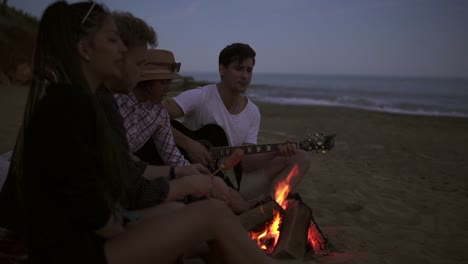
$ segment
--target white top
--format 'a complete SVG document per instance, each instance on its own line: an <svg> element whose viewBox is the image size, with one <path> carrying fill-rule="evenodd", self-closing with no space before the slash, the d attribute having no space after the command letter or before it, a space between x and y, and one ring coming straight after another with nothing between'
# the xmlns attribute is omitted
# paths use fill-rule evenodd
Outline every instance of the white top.
<svg viewBox="0 0 468 264"><path fill-rule="evenodd" d="M238 146L246 143L257 144L257 139L260 123L260 113L258 107L249 99L244 109L239 114L233 115L229 113L224 104L217 89L216 83L186 91L174 98L175 102L180 106L184 113L184 123L190 130L196 130L207 124L219 124L226 132L231 146Z"/></svg>

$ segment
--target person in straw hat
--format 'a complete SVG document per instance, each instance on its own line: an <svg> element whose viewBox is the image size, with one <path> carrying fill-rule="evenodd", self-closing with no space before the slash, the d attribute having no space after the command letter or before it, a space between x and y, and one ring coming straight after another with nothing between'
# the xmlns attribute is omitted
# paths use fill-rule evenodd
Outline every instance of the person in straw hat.
<svg viewBox="0 0 468 264"><path fill-rule="evenodd" d="M168 201L173 201L187 194L186 186L190 186L186 179L178 181L170 181L170 177L180 177L190 175L203 175L205 179L204 184L198 184L198 193L187 193L195 196L209 193L211 188L211 173L199 163L180 167L173 171L170 166L154 166L140 160L133 158L127 141L123 118L120 113L118 105L114 97L115 94L127 94L135 87L140 78L146 57L147 46L157 46L157 36L153 29L146 24L146 22L128 12L113 12L112 16L118 29L119 35L128 50L125 54L120 77L111 79L105 81L105 86L100 87L96 92L96 99L104 111L106 118L115 134L128 158L128 184L126 191L127 202L125 209L133 211L152 207ZM138 220L138 215L130 214L128 220L133 221Z"/></svg>
<svg viewBox="0 0 468 264"><path fill-rule="evenodd" d="M175 61L174 55L170 50L156 49L148 49L146 53L146 60L140 80L133 91L128 94L114 94L115 98L124 122L127 138L131 152L140 159L153 165L169 165L174 172L179 168L191 164L180 152L175 143L168 113L162 102L170 90L172 81L183 77L178 73L182 64ZM173 175L172 180L176 179L185 183L184 188L170 180L170 188L178 190L174 191L179 194L179 198L184 195L207 196L223 200L235 212L239 213L245 210L241 203L242 199L238 193L228 187L224 181L218 177L208 179L205 175L198 174L180 177ZM211 180L213 186L208 194L203 192L207 180Z"/></svg>
<svg viewBox="0 0 468 264"><path fill-rule="evenodd" d="M130 152L134 154L141 159L153 165L167 165L176 167L190 165L190 163L179 151L174 142L169 123L169 117L162 103L163 99L170 90L171 86L172 80L183 78L179 73L181 63L177 63L172 52L167 50L159 49L149 49L146 53L146 62L144 65L143 72L134 90L128 94L116 94L115 98L124 121L124 125L127 132L127 139L129 144Z"/></svg>

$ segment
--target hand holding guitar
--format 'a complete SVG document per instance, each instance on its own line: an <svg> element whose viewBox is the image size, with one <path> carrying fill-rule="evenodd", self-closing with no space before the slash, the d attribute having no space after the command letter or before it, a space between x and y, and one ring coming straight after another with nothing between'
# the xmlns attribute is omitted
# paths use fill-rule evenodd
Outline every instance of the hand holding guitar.
<svg viewBox="0 0 468 264"><path fill-rule="evenodd" d="M294 156L297 152L297 146L294 144L287 142L289 143L282 144L278 146L279 151L281 156L289 157Z"/></svg>
<svg viewBox="0 0 468 264"><path fill-rule="evenodd" d="M189 129L177 120L171 120L171 125L187 138L191 139L191 142L188 142L181 147L184 156L193 162L199 162L206 165L209 161L215 160L217 162L209 162L215 166L209 166L214 173L219 175L219 172L227 169L220 169L221 164L220 160L231 155L237 149L242 149L245 155L263 153L280 153L284 156L290 156L295 154L298 149L320 153L325 153L329 151L334 147L336 134L325 135L320 133L316 133L298 141L292 142L265 144L256 144L236 146L229 146L229 140L223 128L215 124L208 124L195 131Z"/></svg>
<svg viewBox="0 0 468 264"><path fill-rule="evenodd" d="M187 145L185 149L192 163L199 163L205 166L207 166L210 161L211 163L212 159L212 158L210 153L207 148L200 143L194 140L191 140L189 144Z"/></svg>

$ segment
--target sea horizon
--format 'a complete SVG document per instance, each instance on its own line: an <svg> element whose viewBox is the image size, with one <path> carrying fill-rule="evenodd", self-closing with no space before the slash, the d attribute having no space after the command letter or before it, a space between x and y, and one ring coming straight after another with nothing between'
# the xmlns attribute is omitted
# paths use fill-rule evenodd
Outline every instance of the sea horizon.
<svg viewBox="0 0 468 264"><path fill-rule="evenodd" d="M431 79L454 80L464 80L468 81L468 76L464 77L458 76L426 76L420 75L422 76L414 75L387 75L383 74L381 75L359 74L337 74L325 73L321 74L317 73L301 73L303 72L295 73L273 72L258 72L254 71L253 78L254 80L256 75L287 75L308 76L327 77L331 77L368 78L384 79L388 78L415 79ZM207 75L205 76L213 75L217 76L220 74L216 71L212 72L200 71L185 71L181 70L180 74L186 77L189 77L193 75L200 76Z"/></svg>
<svg viewBox="0 0 468 264"><path fill-rule="evenodd" d="M251 86L246 93L252 101L294 105L306 105L335 106L383 112L417 115L463 117L468 119L468 78L449 77L381 76L335 75L323 75L296 73L292 74L280 73L255 73L251 82ZM203 81L216 83L220 81L218 73L200 72L182 72L182 76L191 77L198 81Z"/></svg>

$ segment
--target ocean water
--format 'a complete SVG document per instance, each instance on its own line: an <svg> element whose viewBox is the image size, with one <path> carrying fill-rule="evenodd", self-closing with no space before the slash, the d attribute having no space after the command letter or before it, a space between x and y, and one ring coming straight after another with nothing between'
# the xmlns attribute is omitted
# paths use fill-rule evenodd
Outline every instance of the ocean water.
<svg viewBox="0 0 468 264"><path fill-rule="evenodd" d="M251 86L246 94L254 101L298 105L337 106L377 111L406 114L438 116L468 117L468 79L417 78L336 76L325 76L298 74L278 74L254 73ZM219 75L215 73L181 73L185 76L190 76L199 81L219 82Z"/></svg>

